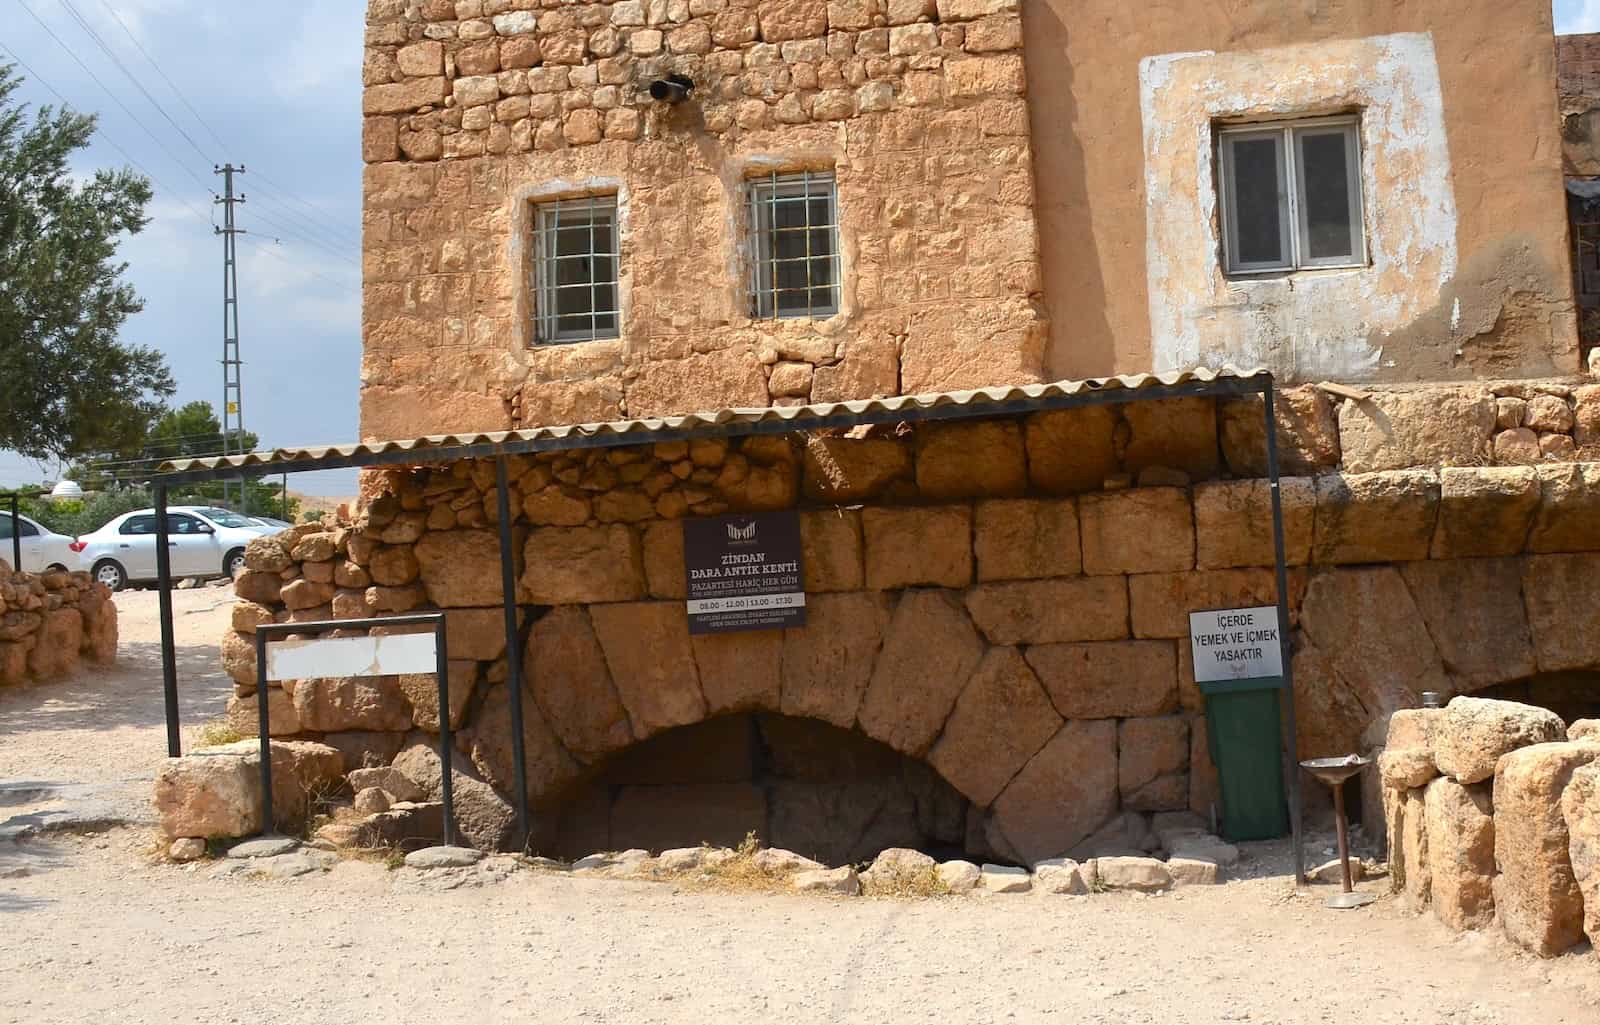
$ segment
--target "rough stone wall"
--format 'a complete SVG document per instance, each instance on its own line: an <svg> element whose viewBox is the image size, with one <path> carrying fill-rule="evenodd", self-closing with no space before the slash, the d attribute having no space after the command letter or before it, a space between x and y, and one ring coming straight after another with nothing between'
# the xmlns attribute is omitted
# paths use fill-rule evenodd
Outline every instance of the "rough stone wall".
<svg viewBox="0 0 1600 1025"><path fill-rule="evenodd" d="M1482 929L1498 924L1509 940L1545 958L1560 954L1585 939L1600 939L1600 720L1581 720L1568 725L1547 709L1506 701L1456 697L1443 709L1409 709L1396 712L1387 726L1386 748L1378 760L1390 843L1390 873L1393 887L1415 911L1431 908L1440 920L1455 930Z"/></svg>
<svg viewBox="0 0 1600 1025"><path fill-rule="evenodd" d="M558 801L605 757L662 732L736 712L776 712L850 728L932 766L977 809L967 846L1030 862L1069 851L1119 811L1209 810L1215 795L1187 642L1188 610L1270 603L1274 598L1268 488L1250 469L1262 456L1250 404L1195 399L836 435L677 443L514 460L519 587L526 636L529 791L542 806ZM1600 578L1600 463L1338 471L1340 414L1319 390L1284 395L1284 479L1301 756L1337 755L1370 748L1390 712L1417 704L1423 689L1462 694L1544 672L1600 668L1600 639L1587 596ZM258 622L364 616L436 606L450 610L452 714L461 748L484 781L509 794L511 774L492 463L391 475L359 524L304 527L252 544L223 658L239 689L230 712L253 731L256 691L250 633ZM681 525L683 515L801 507L809 626L797 630L701 639L686 633ZM433 683L428 679L302 681L268 691L275 735L320 734L336 746L391 759L409 730L438 730Z"/></svg>
<svg viewBox="0 0 1600 1025"><path fill-rule="evenodd" d="M1564 169L1568 175L1591 177L1600 175L1600 33L1557 36L1555 42L1559 108Z"/></svg>
<svg viewBox="0 0 1600 1025"><path fill-rule="evenodd" d="M1028 85L1035 140L1043 278L1052 331L1045 372L1054 379L1150 370L1174 335L1152 320L1152 310L1167 309L1192 328L1206 361L1226 357L1235 328L1267 349L1280 378L1411 381L1575 373L1578 366L1561 178L1550 6L1543 0L1472 6L1444 0L1413 2L1175 4L1152 8L1106 0L1029 0L1024 9ZM1455 270L1442 276L1438 262L1419 259L1407 276L1355 291L1348 282L1382 270L1292 276L1228 291L1211 287L1150 292L1162 269L1147 248L1162 211L1151 188L1193 193L1210 174L1211 160L1190 150L1153 166L1147 162L1145 131L1203 133L1207 113L1334 113L1368 105L1395 69L1381 61L1352 81L1351 42L1421 36L1437 65L1437 90L1424 104L1442 123L1455 225L1448 233L1420 241L1449 243ZM1146 124L1141 102L1140 63L1167 55L1232 67L1227 92L1185 124ZM1367 209L1410 202L1407 191L1431 172L1425 159L1405 173L1366 183L1388 191ZM1408 146L1426 122L1420 106L1399 121L1371 125L1374 144ZM1161 251L1159 260L1203 265L1215 252L1190 245ZM1327 356L1349 351L1377 357L1331 374ZM1415 294L1413 277L1432 276L1430 295ZM1205 224L1189 217L1183 224L1203 236ZM1522 161L1502 160L1506 152L1528 154Z"/></svg>
<svg viewBox="0 0 1600 1025"><path fill-rule="evenodd" d="M364 73L365 283L362 434L371 438L639 417L714 408L836 400L1039 380L1044 369L1033 180L1018 0L637 0L584 4L506 0L370 0ZM839 315L819 320L753 320L748 297L745 180L755 174L802 169L833 171L837 179L843 288ZM621 227L621 338L546 347L531 344L528 238L533 199L615 193ZM647 84L672 73L695 81L692 100L677 106L651 102Z"/></svg>
<svg viewBox="0 0 1600 1025"><path fill-rule="evenodd" d="M115 662L118 634L116 609L108 589L92 580L88 573L55 571L38 575L13 571L9 563L0 559L0 687L30 680L46 680L70 675L84 659L103 665Z"/></svg>

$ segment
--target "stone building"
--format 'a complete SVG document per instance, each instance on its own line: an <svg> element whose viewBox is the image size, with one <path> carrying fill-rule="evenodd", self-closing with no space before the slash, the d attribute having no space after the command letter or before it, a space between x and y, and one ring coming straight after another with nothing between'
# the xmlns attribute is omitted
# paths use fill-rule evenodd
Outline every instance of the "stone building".
<svg viewBox="0 0 1600 1025"><path fill-rule="evenodd" d="M370 0L365 70L365 292L361 432L369 441L759 409L1228 365L1266 367L1278 380L1299 754L1307 757L1381 748L1388 715L1433 691L1521 696L1579 715L1594 701L1599 657L1600 389L1582 379L1566 241L1551 23L1547 0L1142 5L1096 0ZM512 468L529 791L540 821L535 845L552 852L736 840L746 832L839 861L899 843L1028 862L1078 849L1138 848L1152 812L1217 810L1216 783L1188 639L1188 611L1272 603L1275 591L1260 400L1193 398L928 424L798 432L517 457ZM470 778L457 789L503 803L513 787L492 462L372 473L355 521L255 552L225 654L247 727L258 697L249 634L258 622L442 608L451 614L452 718ZM808 620L802 628L690 637L685 614L684 519L798 508ZM441 716L426 681L308 681L265 688L275 735L318 735L356 761L415 760Z"/></svg>

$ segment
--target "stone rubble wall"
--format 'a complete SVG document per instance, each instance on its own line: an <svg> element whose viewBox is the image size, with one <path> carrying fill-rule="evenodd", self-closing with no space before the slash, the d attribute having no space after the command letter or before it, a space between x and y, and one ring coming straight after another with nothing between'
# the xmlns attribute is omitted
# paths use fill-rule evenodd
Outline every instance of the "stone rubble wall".
<svg viewBox="0 0 1600 1025"><path fill-rule="evenodd" d="M1392 715L1379 765L1386 821L1391 841L1389 865L1393 887L1409 907L1420 912L1431 906L1439 920L1457 931L1499 927L1512 942L1542 957L1554 957L1587 939L1600 942L1600 722L1582 719L1569 726L1548 710L1514 702L1458 697L1441 709L1406 709Z"/></svg>
<svg viewBox="0 0 1600 1025"><path fill-rule="evenodd" d="M1273 603L1269 486L1262 479L1226 477L1261 456L1247 401L1178 400L839 434L670 443L512 459L518 592L526 638L528 791L542 808L557 804L605 757L666 730L746 710L809 717L857 731L931 765L978 810L967 845L1025 863L1071 851L1120 811L1212 810L1216 786L1186 637L1189 610ZM1460 695L1557 671L1599 669L1600 463L1550 463L1534 467L1467 466L1286 477L1282 480L1301 758L1345 754L1379 747L1389 714L1418 704L1424 690ZM238 686L229 711L241 732L254 733L257 697L251 632L259 622L353 618L441 607L450 613L451 720L468 769L501 796L513 791L492 462L374 476L372 498L358 523L302 526L251 545L223 661ZM810 625L787 631L690 638L685 617L681 517L800 507ZM432 678L298 681L267 689L273 735L322 738L355 765L388 761L438 728ZM1302 474L1330 470L1339 443L1321 393L1309 388L1284 395L1285 465Z"/></svg>
<svg viewBox="0 0 1600 1025"><path fill-rule="evenodd" d="M83 572L52 571L39 575L14 571L8 562L0 559L0 686L13 685L28 680L50 680L71 675L84 660L104 666L115 662L118 636L117 613L110 591Z"/></svg>
<svg viewBox="0 0 1600 1025"><path fill-rule="evenodd" d="M719 408L855 399L1040 380L1046 325L1035 300L1041 290L1018 0L632 0L587 4L500 0L370 0L364 73L365 283L362 434L383 438L633 418ZM749 304L747 178L803 170L833 172L837 179L842 291L840 313L821 319L753 320ZM530 207L538 199L615 193L620 207L622 338L574 344L535 345L530 326ZM695 81L692 100L676 107L650 101L648 83L673 73Z"/></svg>

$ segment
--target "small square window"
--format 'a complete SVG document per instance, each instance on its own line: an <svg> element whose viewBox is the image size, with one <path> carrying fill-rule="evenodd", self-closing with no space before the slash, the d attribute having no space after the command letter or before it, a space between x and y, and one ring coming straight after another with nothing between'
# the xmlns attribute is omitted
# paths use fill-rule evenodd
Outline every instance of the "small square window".
<svg viewBox="0 0 1600 1025"><path fill-rule="evenodd" d="M1363 217L1358 123L1350 117L1227 127L1219 133L1221 203L1227 273L1248 274L1325 267L1352 267L1366 264Z"/></svg>
<svg viewBox="0 0 1600 1025"><path fill-rule="evenodd" d="M750 182L749 189L753 238L752 310L758 318L811 318L832 316L839 311L839 273L836 188L833 174L804 172L799 174L775 175Z"/></svg>
<svg viewBox="0 0 1600 1025"><path fill-rule="evenodd" d="M618 278L619 258L616 197L610 195L551 201L535 205L533 257L535 342L542 344L566 343L619 337L620 321Z"/></svg>

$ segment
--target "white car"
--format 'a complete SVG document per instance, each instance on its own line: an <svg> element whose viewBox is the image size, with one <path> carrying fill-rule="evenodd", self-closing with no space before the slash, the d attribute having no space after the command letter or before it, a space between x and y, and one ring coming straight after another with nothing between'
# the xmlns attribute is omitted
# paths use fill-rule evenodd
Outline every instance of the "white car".
<svg viewBox="0 0 1600 1025"><path fill-rule="evenodd" d="M231 577L243 566L244 550L250 540L273 531L229 510L210 507L168 507L168 523L171 579ZM82 567L89 569L94 578L115 592L133 583L157 580L156 544L157 520L154 510L141 510L117 517L93 533L81 536L73 545Z"/></svg>
<svg viewBox="0 0 1600 1025"><path fill-rule="evenodd" d="M50 531L33 519L20 514L15 524L8 512L0 512L0 558L10 563L15 557L14 536L20 533L21 564L19 568L27 572L40 573L50 569L76 570L80 568L80 560L77 551L72 548L73 539Z"/></svg>

